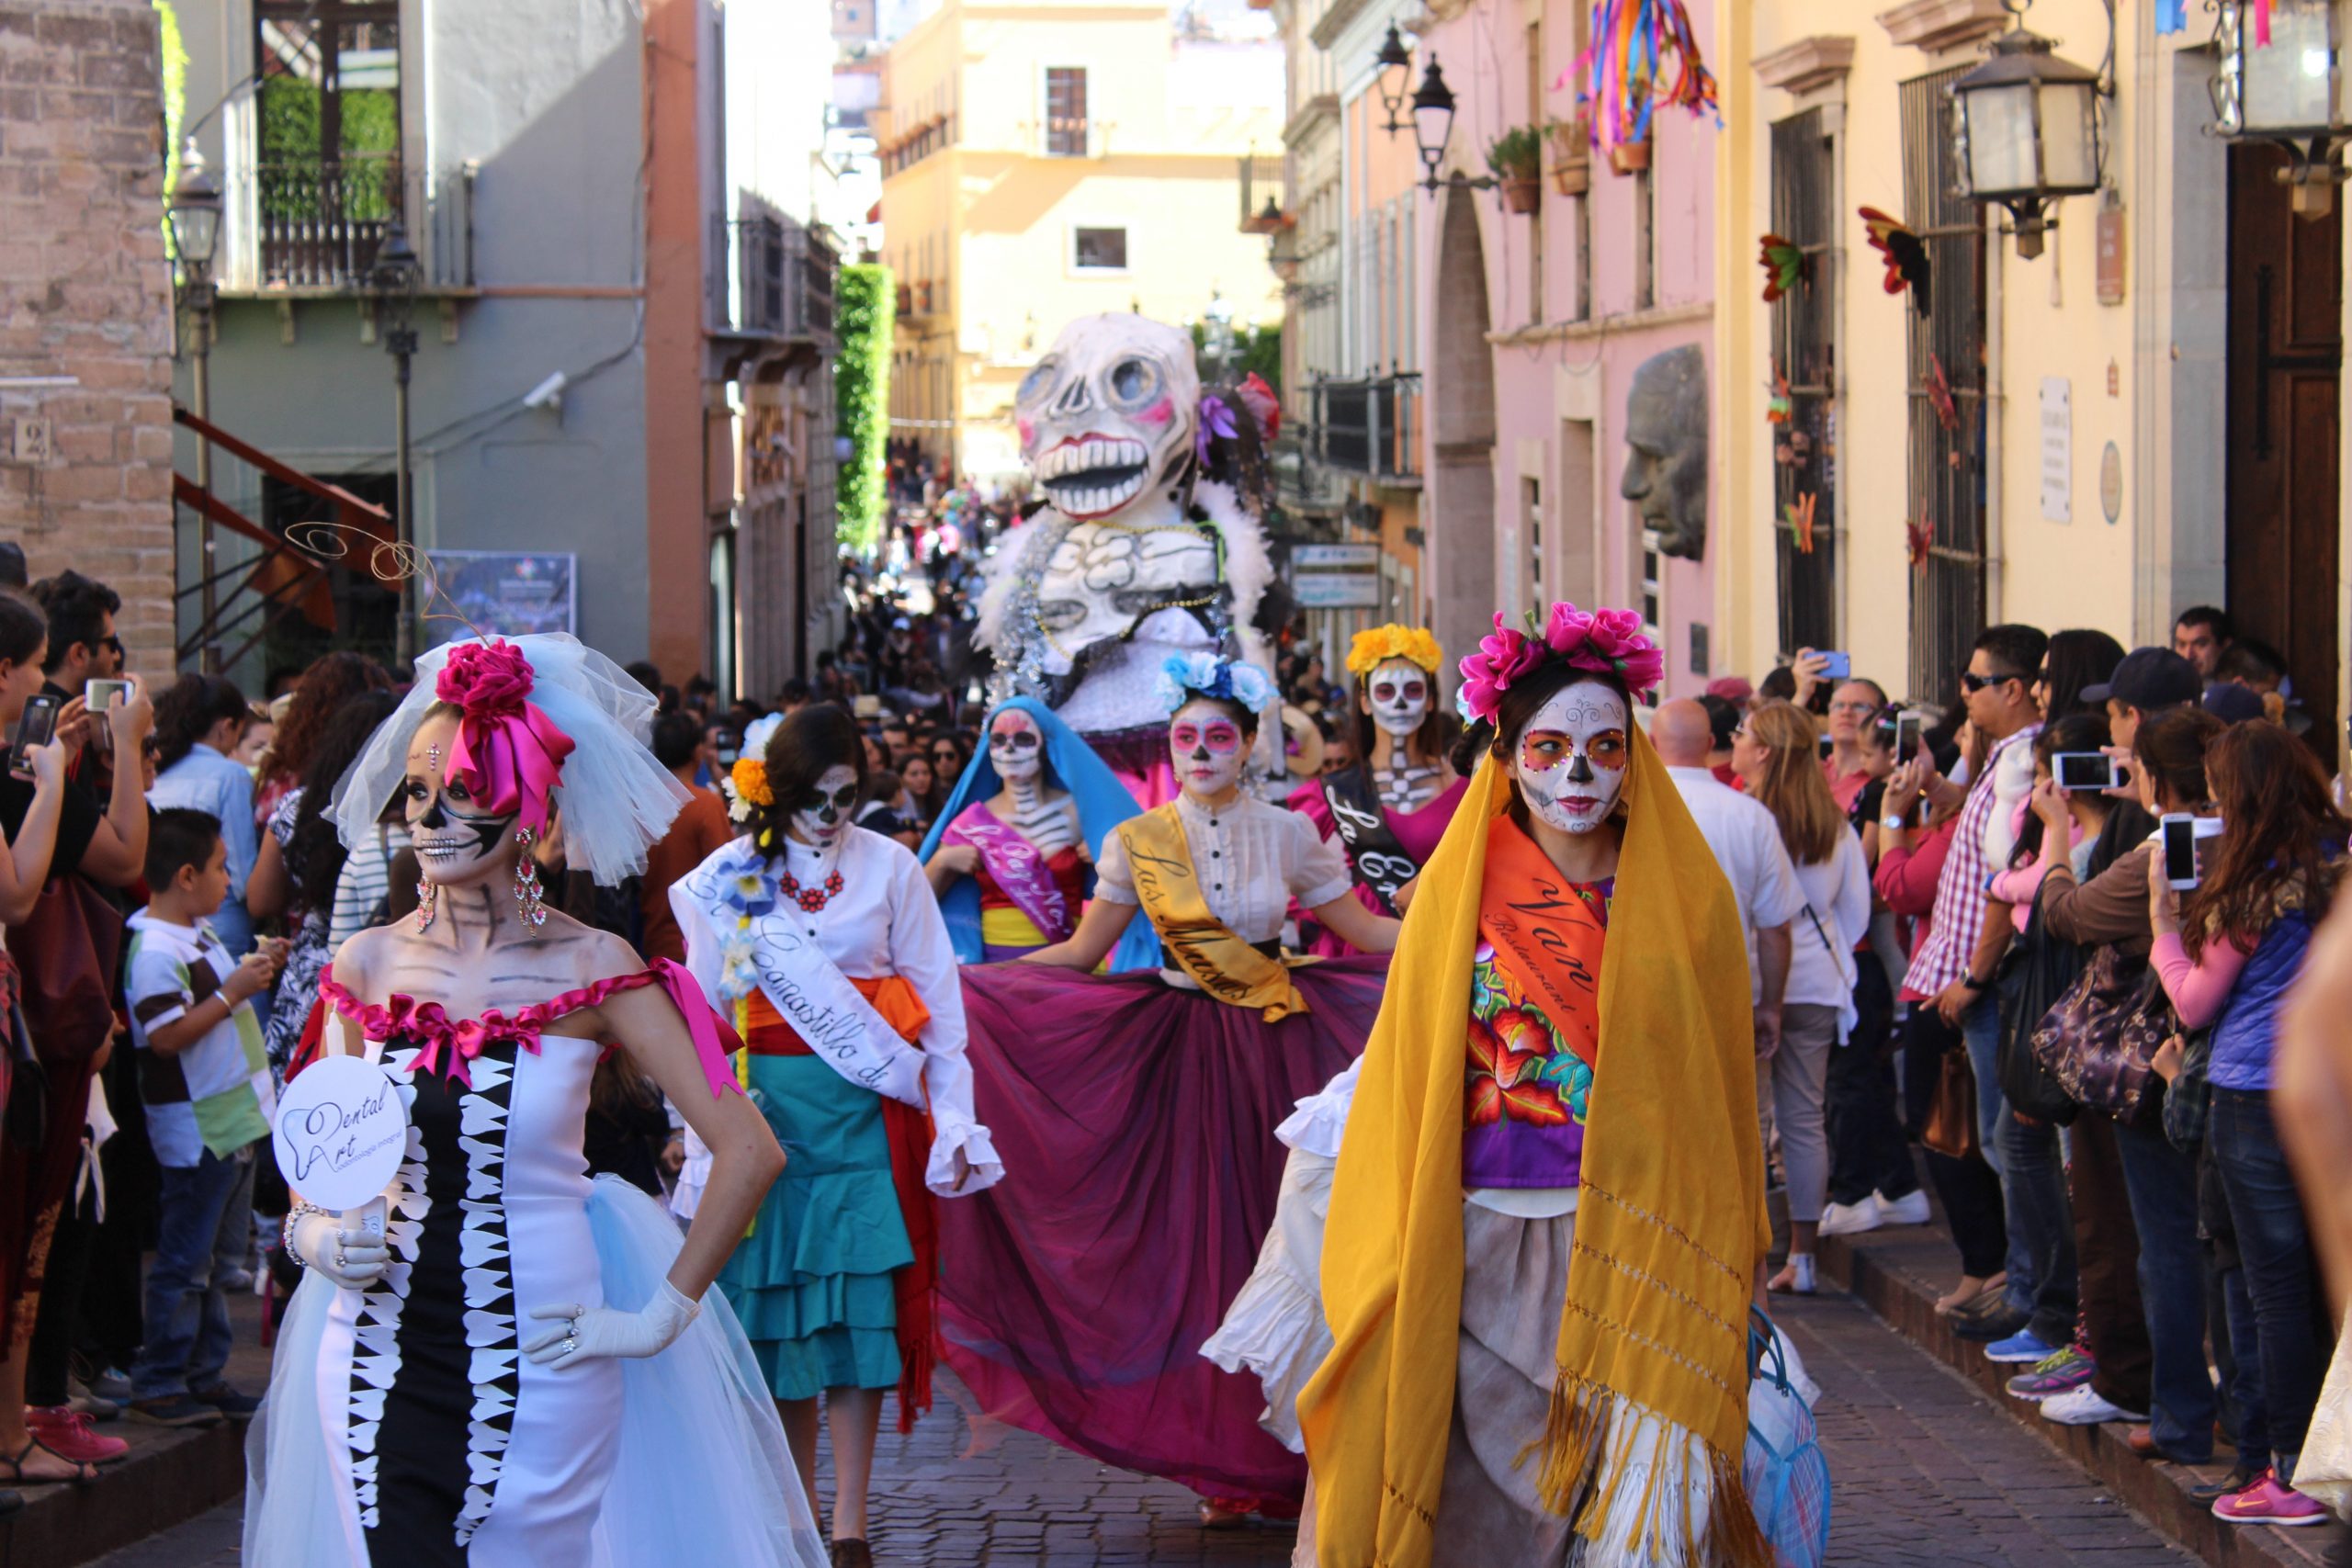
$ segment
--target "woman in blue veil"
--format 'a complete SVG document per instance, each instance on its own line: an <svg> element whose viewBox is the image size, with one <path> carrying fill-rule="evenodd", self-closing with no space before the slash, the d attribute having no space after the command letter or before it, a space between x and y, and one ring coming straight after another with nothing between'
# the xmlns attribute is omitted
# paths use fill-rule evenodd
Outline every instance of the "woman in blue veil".
<svg viewBox="0 0 2352 1568"><path fill-rule="evenodd" d="M1040 701L1017 695L989 710L977 751L954 788L919 853L939 899L960 963L1002 962L1066 939L1076 927L1094 857L1116 825L1140 813L1136 800L1086 742ZM1110 957L1111 971L1156 970L1161 963L1157 938L1148 919L1133 919Z"/></svg>

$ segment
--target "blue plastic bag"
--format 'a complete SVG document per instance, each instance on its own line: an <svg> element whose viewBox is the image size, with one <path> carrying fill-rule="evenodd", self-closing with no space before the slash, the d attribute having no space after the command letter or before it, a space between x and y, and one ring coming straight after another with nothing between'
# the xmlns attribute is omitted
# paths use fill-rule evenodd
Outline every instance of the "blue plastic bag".
<svg viewBox="0 0 2352 1568"><path fill-rule="evenodd" d="M1748 1404L1749 1421L1743 1461L1743 1478L1750 1505L1782 1568L1821 1568L1830 1532L1831 1493L1828 1469L1807 1400L1790 1367L1793 1353L1768 1317L1752 1308L1750 1336L1751 1384Z"/></svg>

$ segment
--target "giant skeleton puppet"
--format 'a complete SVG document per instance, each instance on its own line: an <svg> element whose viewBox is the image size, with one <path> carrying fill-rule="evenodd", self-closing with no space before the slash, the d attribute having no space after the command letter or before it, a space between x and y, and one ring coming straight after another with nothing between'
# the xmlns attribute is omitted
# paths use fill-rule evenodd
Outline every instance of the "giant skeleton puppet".
<svg viewBox="0 0 2352 1568"><path fill-rule="evenodd" d="M1258 625L1273 580L1262 530L1238 455L1279 419L1271 396L1255 379L1239 393L1203 396L1187 332L1131 314L1102 314L1072 321L1020 387L1014 402L1020 445L1046 502L993 557L979 615L979 637L999 660L993 698L1038 696L1098 751L1147 807L1174 797L1165 724L1153 702L1154 681L1169 657L1219 652L1271 670L1268 641ZM1260 739L1263 771L1279 772L1279 727L1268 726Z"/></svg>

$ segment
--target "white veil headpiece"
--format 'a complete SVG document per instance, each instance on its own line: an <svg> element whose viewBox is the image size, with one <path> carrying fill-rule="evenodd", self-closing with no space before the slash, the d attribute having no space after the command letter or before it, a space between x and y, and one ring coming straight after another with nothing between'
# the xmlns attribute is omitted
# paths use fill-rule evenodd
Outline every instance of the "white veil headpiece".
<svg viewBox="0 0 2352 1568"><path fill-rule="evenodd" d="M336 787L332 810L343 843L355 848L370 836L406 775L409 746L436 699L437 678L455 649L474 642L506 642L531 665L534 683L529 698L573 743L552 798L561 811L567 864L589 871L597 883L609 887L643 870L648 848L663 836L692 795L648 750L658 700L613 660L566 634L537 634L447 643L415 660L415 683L392 715L379 728Z"/></svg>

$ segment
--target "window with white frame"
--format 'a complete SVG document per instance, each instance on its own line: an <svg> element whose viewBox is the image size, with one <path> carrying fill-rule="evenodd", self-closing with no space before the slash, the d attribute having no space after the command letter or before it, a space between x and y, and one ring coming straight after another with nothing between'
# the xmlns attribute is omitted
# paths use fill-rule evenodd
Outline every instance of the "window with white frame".
<svg viewBox="0 0 2352 1568"><path fill-rule="evenodd" d="M1073 271L1084 273L1124 273L1127 268L1127 230L1124 227L1077 226L1072 229L1070 265Z"/></svg>

